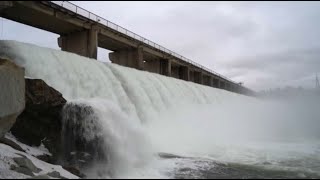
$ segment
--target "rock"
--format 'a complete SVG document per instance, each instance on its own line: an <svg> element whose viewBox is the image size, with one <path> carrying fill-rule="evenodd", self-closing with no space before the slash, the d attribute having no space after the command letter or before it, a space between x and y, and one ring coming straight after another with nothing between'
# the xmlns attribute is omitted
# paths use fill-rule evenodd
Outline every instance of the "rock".
<svg viewBox="0 0 320 180"><path fill-rule="evenodd" d="M83 173L82 174L78 168L70 166L63 166L63 170L64 169L73 174L81 178L86 178L86 174L85 176Z"/></svg>
<svg viewBox="0 0 320 180"><path fill-rule="evenodd" d="M166 153L158 153L159 157L166 159L179 158L185 158L187 157L179 156L174 154Z"/></svg>
<svg viewBox="0 0 320 180"><path fill-rule="evenodd" d="M7 145L19 151L25 152L25 150L23 149L17 144L13 141L4 137L0 138L0 143L6 144Z"/></svg>
<svg viewBox="0 0 320 180"><path fill-rule="evenodd" d="M15 170L17 167L13 164L10 165L10 170Z"/></svg>
<svg viewBox="0 0 320 180"><path fill-rule="evenodd" d="M26 168L32 171L33 172L38 173L42 170L38 168L32 163L32 161L25 157L14 157L13 159L18 166L21 167Z"/></svg>
<svg viewBox="0 0 320 180"><path fill-rule="evenodd" d="M55 171L45 174L47 175L54 178L60 178L61 180L61 176L59 172Z"/></svg>
<svg viewBox="0 0 320 180"><path fill-rule="evenodd" d="M34 176L33 172L29 169L24 167L17 167L14 169L13 170L19 173L21 173L32 177L33 176Z"/></svg>
<svg viewBox="0 0 320 180"><path fill-rule="evenodd" d="M39 175L37 176L35 176L27 179L49 179L51 178L47 175Z"/></svg>
<svg viewBox="0 0 320 180"><path fill-rule="evenodd" d="M61 147L61 135L62 119L61 112L63 107L66 102L61 93L57 91L48 85L42 80L38 79L25 79L25 88L26 105L25 109L17 118L17 120L13 127L12 126L11 132L19 141L30 146L40 146L41 142L42 142L52 155L52 158L48 158L49 163L55 164L57 162Z"/></svg>
<svg viewBox="0 0 320 180"><path fill-rule="evenodd" d="M45 154L41 155L36 156L36 158L45 162L49 162L48 163L53 161L53 160L52 156Z"/></svg>
<svg viewBox="0 0 320 180"><path fill-rule="evenodd" d="M50 177L62 179L68 179L60 175L60 173L56 171L52 171L54 172L47 173L46 175L50 176Z"/></svg>
<svg viewBox="0 0 320 180"><path fill-rule="evenodd" d="M25 92L24 69L18 66L12 62L8 60L0 59L0 137L3 137L6 132L8 132L13 125L16 121L17 116L22 112L25 106Z"/></svg>
<svg viewBox="0 0 320 180"><path fill-rule="evenodd" d="M17 117L19 113L14 113L16 114L6 115L2 115L0 118L0 137L3 137L4 136L6 132L8 132L15 122ZM0 96L2 96L1 94ZM2 106L1 104L0 106Z"/></svg>

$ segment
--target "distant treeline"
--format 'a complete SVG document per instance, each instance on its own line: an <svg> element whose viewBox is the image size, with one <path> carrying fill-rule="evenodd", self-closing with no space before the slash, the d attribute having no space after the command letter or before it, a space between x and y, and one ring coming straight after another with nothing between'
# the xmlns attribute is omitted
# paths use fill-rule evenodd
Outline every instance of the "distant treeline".
<svg viewBox="0 0 320 180"><path fill-rule="evenodd" d="M277 98L275 99L282 98L286 98L299 97L303 97L319 95L320 97L320 89L312 88L314 89L307 89L300 87L294 87L288 86L284 88L279 88L267 90L261 91L257 93L258 97L265 98Z"/></svg>

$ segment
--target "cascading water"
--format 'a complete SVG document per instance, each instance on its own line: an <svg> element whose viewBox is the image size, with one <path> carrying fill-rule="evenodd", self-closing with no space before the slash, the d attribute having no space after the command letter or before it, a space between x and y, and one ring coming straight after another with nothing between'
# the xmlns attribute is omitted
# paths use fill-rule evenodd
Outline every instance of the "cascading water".
<svg viewBox="0 0 320 180"><path fill-rule="evenodd" d="M133 121L130 117L123 113L117 105L109 101L100 99L86 99L84 100L78 100L69 102L64 108L64 117L62 138L65 142L63 145L65 149L65 159L69 163L77 164L82 169L81 163L87 163L84 161L88 161L92 164L83 167L88 170L85 170L89 177L97 177L98 174L101 178L108 177L119 177L126 172L130 171L132 167L138 167L150 161L152 155L150 149L148 146L149 141L143 132L143 130L139 124ZM70 156L72 160L76 160L79 162L70 161ZM87 154L87 158L83 156Z"/></svg>
<svg viewBox="0 0 320 180"><path fill-rule="evenodd" d="M260 177L258 171L247 166L261 167L271 170L277 169L297 171L298 174L279 173L267 174L261 177L318 177L320 159L319 154L320 150L319 135L318 131L320 114L317 110L319 99L315 98L311 101L273 102L266 102L253 98L197 84L107 63L103 63L73 54L13 41L0 41L0 57L11 59L16 63L26 69L26 77L43 79L46 83L62 93L68 102L64 109L63 136L65 152L64 157L70 163L75 163L86 168L86 174L90 177L191 177L229 177L255 177ZM169 153L173 155L160 158L157 153ZM83 166L84 161L92 161L91 165ZM177 155L189 158L171 158ZM218 163L235 163L240 165L220 164ZM232 171L236 166L240 171Z"/></svg>

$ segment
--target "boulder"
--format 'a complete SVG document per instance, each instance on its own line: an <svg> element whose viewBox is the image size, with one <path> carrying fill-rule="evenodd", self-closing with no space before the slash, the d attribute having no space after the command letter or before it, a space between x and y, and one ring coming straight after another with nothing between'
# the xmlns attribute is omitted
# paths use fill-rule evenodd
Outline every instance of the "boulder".
<svg viewBox="0 0 320 180"><path fill-rule="evenodd" d="M86 175L82 173L81 172L78 168L70 166L63 166L63 170L64 169L73 174L74 175L75 175L81 178L86 178Z"/></svg>
<svg viewBox="0 0 320 180"><path fill-rule="evenodd" d="M48 176L56 178L61 178L61 176L59 172L55 171L47 173Z"/></svg>
<svg viewBox="0 0 320 180"><path fill-rule="evenodd" d="M0 138L0 143L5 144L19 151L25 152L25 150L21 148L22 147L13 141L5 137L1 137L3 138Z"/></svg>
<svg viewBox="0 0 320 180"><path fill-rule="evenodd" d="M29 178L27 179L52 179L47 175L40 175L36 176Z"/></svg>
<svg viewBox="0 0 320 180"><path fill-rule="evenodd" d="M31 159L30 161L27 157L14 157L13 159L16 164L20 167L28 169L35 173L38 173L42 170L38 168L32 163Z"/></svg>
<svg viewBox="0 0 320 180"><path fill-rule="evenodd" d="M54 178L63 179L68 179L62 176L61 175L59 172L55 171L51 172L50 172L45 175L47 175Z"/></svg>
<svg viewBox="0 0 320 180"><path fill-rule="evenodd" d="M66 102L61 93L57 91L53 88L46 84L43 80L39 79L25 79L25 90L26 106L23 112L17 117L17 121L11 129L11 133L21 142L30 146L40 146L41 143L43 143L53 156L47 161L50 163L56 163L60 152L61 144L62 111L63 107Z"/></svg>
<svg viewBox="0 0 320 180"><path fill-rule="evenodd" d="M34 176L33 172L29 169L24 167L19 167L11 166L11 170L15 171L22 174L26 174L25 175L33 177Z"/></svg>
<svg viewBox="0 0 320 180"><path fill-rule="evenodd" d="M0 59L0 138L3 137L6 132L8 132L13 125L16 121L17 116L22 112L25 106L25 82L24 80L25 70L12 62L8 60Z"/></svg>

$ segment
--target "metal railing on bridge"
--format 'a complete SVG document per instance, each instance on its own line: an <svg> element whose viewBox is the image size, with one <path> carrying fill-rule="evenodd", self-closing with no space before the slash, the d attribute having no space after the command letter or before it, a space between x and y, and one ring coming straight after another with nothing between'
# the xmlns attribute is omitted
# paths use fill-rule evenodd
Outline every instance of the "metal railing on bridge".
<svg viewBox="0 0 320 180"><path fill-rule="evenodd" d="M210 69L185 57L166 48L137 34L118 25L101 17L82 8L74 4L67 1L49 1L59 6L71 11L75 13L98 23L101 25L105 26L114 30L118 32L126 35L132 38L150 46L161 51L162 51L175 57L191 64L197 67L213 74L217 76L227 80L235 84L239 84L230 79L218 73L217 73Z"/></svg>

